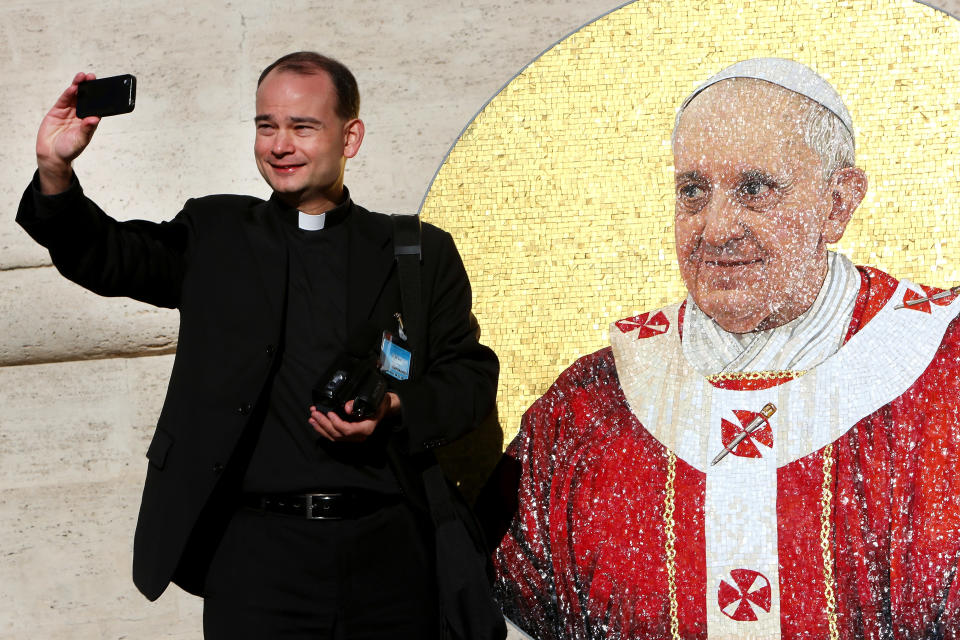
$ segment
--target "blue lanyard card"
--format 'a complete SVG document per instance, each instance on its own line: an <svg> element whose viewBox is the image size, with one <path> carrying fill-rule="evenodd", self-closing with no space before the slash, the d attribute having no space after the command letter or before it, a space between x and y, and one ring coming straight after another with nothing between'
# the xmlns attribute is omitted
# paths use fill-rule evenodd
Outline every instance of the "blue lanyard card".
<svg viewBox="0 0 960 640"><path fill-rule="evenodd" d="M398 380L404 380L409 379L412 356L411 352L402 346L401 340L388 331L384 331L381 345L380 366L380 370L384 373L393 377Z"/></svg>

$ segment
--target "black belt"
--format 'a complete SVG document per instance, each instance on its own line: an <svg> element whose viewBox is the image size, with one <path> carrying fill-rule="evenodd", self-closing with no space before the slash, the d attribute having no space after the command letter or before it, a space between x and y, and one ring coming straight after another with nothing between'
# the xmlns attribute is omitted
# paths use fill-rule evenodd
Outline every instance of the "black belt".
<svg viewBox="0 0 960 640"><path fill-rule="evenodd" d="M400 496L371 493L348 492L344 493L269 494L243 494L243 506L266 512L313 520L331 520L354 519L368 515L376 511L399 502Z"/></svg>

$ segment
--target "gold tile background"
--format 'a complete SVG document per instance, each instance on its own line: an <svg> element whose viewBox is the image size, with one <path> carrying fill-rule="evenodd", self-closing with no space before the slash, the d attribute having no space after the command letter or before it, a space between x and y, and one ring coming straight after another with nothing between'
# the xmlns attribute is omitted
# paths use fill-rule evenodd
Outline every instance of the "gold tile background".
<svg viewBox="0 0 960 640"><path fill-rule="evenodd" d="M445 160L425 200L421 215L453 233L470 275L484 340L496 350L502 361L498 408L507 443L516 433L522 413L576 357L606 346L608 322L679 300L685 294L674 262L672 162L669 139L677 105L697 84L733 61L758 56L790 57L813 67L835 85L849 107L856 127L858 164L869 174L870 190L839 248L857 263L877 266L897 276L939 286L960 283L960 105L960 21L912 1L767 0L751 2L674 0L661 2L634 2L602 17L561 41L524 69L474 119Z"/></svg>

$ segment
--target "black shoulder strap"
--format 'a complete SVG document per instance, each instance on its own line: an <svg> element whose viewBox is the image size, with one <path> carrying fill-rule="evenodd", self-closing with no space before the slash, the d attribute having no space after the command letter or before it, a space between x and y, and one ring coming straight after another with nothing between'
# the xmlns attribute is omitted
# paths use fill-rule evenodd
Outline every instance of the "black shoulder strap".
<svg viewBox="0 0 960 640"><path fill-rule="evenodd" d="M424 324L422 300L421 267L422 256L421 245L421 225L419 216L393 215L395 258L397 262L401 297L401 304L408 345L413 354L411 378L416 378L422 371L423 355L425 351L426 328ZM424 478L428 501L435 524L455 520L455 513L442 471L436 463L425 469Z"/></svg>
<svg viewBox="0 0 960 640"><path fill-rule="evenodd" d="M411 215L393 214L391 217L393 221L394 229L394 252L398 260L400 256L413 255L417 256L418 262L422 260L421 241L421 224L419 215Z"/></svg>
<svg viewBox="0 0 960 640"><path fill-rule="evenodd" d="M411 377L421 372L420 362L424 351L425 330L422 302L422 291L420 267L422 262L421 231L421 222L418 215L401 215L395 214L391 216L394 229L394 253L398 268L401 298L402 315L408 343L415 355L413 359Z"/></svg>

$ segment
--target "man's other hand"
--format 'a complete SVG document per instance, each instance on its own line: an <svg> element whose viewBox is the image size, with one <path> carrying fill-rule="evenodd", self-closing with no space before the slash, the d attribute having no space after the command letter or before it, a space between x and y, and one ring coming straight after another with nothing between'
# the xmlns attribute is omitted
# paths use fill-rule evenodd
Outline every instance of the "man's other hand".
<svg viewBox="0 0 960 640"><path fill-rule="evenodd" d="M385 418L399 413L401 405L399 397L394 392L387 392L374 416L366 420L349 422L344 420L334 412L322 413L314 406L310 406L310 416L309 423L321 436L333 442L363 442L373 433L379 422ZM344 407L346 413L351 415L353 408L352 399Z"/></svg>
<svg viewBox="0 0 960 640"><path fill-rule="evenodd" d="M100 121L100 117L92 116L81 119L77 117L76 110L78 87L81 82L94 80L96 75L82 72L76 74L71 84L61 95L42 121L37 136L36 151L41 192L50 195L65 191L69 186L72 173L71 163L89 144Z"/></svg>

